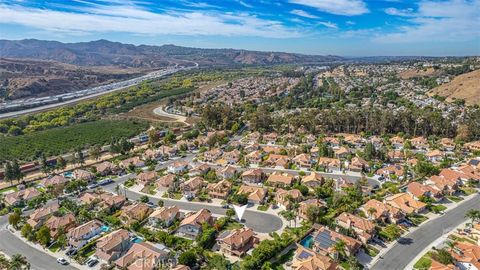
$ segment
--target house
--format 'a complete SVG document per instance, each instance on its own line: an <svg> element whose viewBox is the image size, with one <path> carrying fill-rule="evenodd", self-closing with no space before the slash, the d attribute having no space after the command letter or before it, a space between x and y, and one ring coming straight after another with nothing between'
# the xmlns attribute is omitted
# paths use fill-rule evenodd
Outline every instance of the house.
<svg viewBox="0 0 480 270"><path fill-rule="evenodd" d="M90 221L68 231L67 236L69 246L74 247L78 249L86 245L89 241L89 240L98 235L103 231L103 223L95 219Z"/></svg>
<svg viewBox="0 0 480 270"><path fill-rule="evenodd" d="M150 214L152 210L149 206L144 203L136 203L134 204L133 204L122 207L121 212L120 218L123 222L124 223L128 225L135 221L140 222L147 218Z"/></svg>
<svg viewBox="0 0 480 270"><path fill-rule="evenodd" d="M162 158L162 156L160 152L152 149L148 149L143 153L142 158L142 159L147 161L148 160L161 160Z"/></svg>
<svg viewBox="0 0 480 270"><path fill-rule="evenodd" d="M252 144L256 143L260 140L261 136L262 135L258 132L253 132L251 133L246 136L245 135L244 141L245 141L250 144Z"/></svg>
<svg viewBox="0 0 480 270"><path fill-rule="evenodd" d="M475 141L467 143L464 145L469 151L473 152L478 151L480 151L480 141Z"/></svg>
<svg viewBox="0 0 480 270"><path fill-rule="evenodd" d="M278 137L278 134L275 132L270 132L272 133L264 134L263 136L263 140L268 144L273 145L275 144Z"/></svg>
<svg viewBox="0 0 480 270"><path fill-rule="evenodd" d="M179 173L186 171L188 168L188 162L186 161L177 161L173 163L169 165L168 164L167 171L170 173L176 174Z"/></svg>
<svg viewBox="0 0 480 270"><path fill-rule="evenodd" d="M73 178L77 180L90 181L94 180L95 176L93 173L82 169L77 169L73 171Z"/></svg>
<svg viewBox="0 0 480 270"><path fill-rule="evenodd" d="M251 169L246 171L241 174L242 181L248 183L261 183L263 179L263 171L260 169Z"/></svg>
<svg viewBox="0 0 480 270"><path fill-rule="evenodd" d="M289 157L285 155L274 154L270 154L265 162L268 166L273 166L276 168L285 168L288 166L289 162Z"/></svg>
<svg viewBox="0 0 480 270"><path fill-rule="evenodd" d="M443 199L443 197L442 190L432 185L424 185L420 183L416 182L412 182L407 185L407 193L413 196L416 200L419 200L423 197L427 197L432 199L437 202Z"/></svg>
<svg viewBox="0 0 480 270"><path fill-rule="evenodd" d="M370 241L373 236L375 232L375 224L369 220L349 213L344 212L335 218L336 223L337 225L346 229L353 229L356 233L358 238L361 242L365 244Z"/></svg>
<svg viewBox="0 0 480 270"><path fill-rule="evenodd" d="M248 203L252 205L255 204L261 204L264 202L267 192L268 191L264 188L255 186L246 185L242 185L238 190L238 194L246 194L248 197Z"/></svg>
<svg viewBox="0 0 480 270"><path fill-rule="evenodd" d="M473 244L466 242L457 242L454 248L451 253L456 262L456 264L460 269L471 270L480 269L480 245Z"/></svg>
<svg viewBox="0 0 480 270"><path fill-rule="evenodd" d="M297 203L301 201L303 197L301 192L297 189L286 190L279 188L278 190L277 188L275 195L275 199L277 203L277 205L283 208L284 209L288 210L291 208L291 204L295 202L297 202Z"/></svg>
<svg viewBox="0 0 480 270"><path fill-rule="evenodd" d="M364 140L360 135L356 134L344 134L344 138L343 140L350 145L351 145L356 148L359 148L363 146L364 144Z"/></svg>
<svg viewBox="0 0 480 270"><path fill-rule="evenodd" d="M335 270L339 269L337 264L329 257L325 255L320 254L313 251L300 245L298 245L295 253L293 261L291 266L292 270Z"/></svg>
<svg viewBox="0 0 480 270"><path fill-rule="evenodd" d="M334 258L338 255L334 247L336 242L343 241L345 244L345 254L348 256L354 256L359 250L362 244L361 242L355 239L336 232L331 230L324 226L320 225L315 225L316 230L313 234L313 250L321 254L326 256L330 255Z"/></svg>
<svg viewBox="0 0 480 270"><path fill-rule="evenodd" d="M159 266L167 263L169 253L154 246L154 244L147 242L143 242L141 243L134 243L127 253L115 261L115 265L120 269L137 270L151 270L158 269Z"/></svg>
<svg viewBox="0 0 480 270"><path fill-rule="evenodd" d="M141 172L141 173L137 175L136 180L137 184L139 184L145 186L146 186L156 181L157 177L157 173L154 171L148 171L146 172Z"/></svg>
<svg viewBox="0 0 480 270"><path fill-rule="evenodd" d="M313 207L320 208L326 208L326 205L321 200L317 199L309 199L299 203L298 214L299 217L305 220L309 220L309 218L308 209Z"/></svg>
<svg viewBox="0 0 480 270"><path fill-rule="evenodd" d="M320 148L317 146L315 146L310 149L310 154L312 159L316 159L320 157L319 156Z"/></svg>
<svg viewBox="0 0 480 270"><path fill-rule="evenodd" d="M130 234L127 230L123 229L119 229L112 232L98 239L96 243L96 250L95 255L100 259L107 263L110 263L116 260L122 256L130 249L131 245L130 238Z"/></svg>
<svg viewBox="0 0 480 270"><path fill-rule="evenodd" d="M40 181L39 185L46 188L50 186L55 187L63 187L65 184L69 182L69 180L62 175L55 175L55 176L47 178L44 179Z"/></svg>
<svg viewBox="0 0 480 270"><path fill-rule="evenodd" d="M157 152L161 159L166 159L170 158L175 157L178 151L176 147L170 147L166 145L161 145L157 150Z"/></svg>
<svg viewBox="0 0 480 270"><path fill-rule="evenodd" d="M196 197L201 190L203 186L205 180L201 177L197 176L186 181L181 184L180 183L180 188L182 191L185 197L190 198Z"/></svg>
<svg viewBox="0 0 480 270"><path fill-rule="evenodd" d="M154 227L170 227L173 223L175 221L180 217L180 211L178 207L176 206L172 206L168 207L161 207L156 209L150 214L149 219L149 224Z"/></svg>
<svg viewBox="0 0 480 270"><path fill-rule="evenodd" d="M237 169L234 167L230 165L227 166L219 170L219 175L224 179L230 179L234 177L235 177L236 173L237 173Z"/></svg>
<svg viewBox="0 0 480 270"><path fill-rule="evenodd" d="M442 150L450 152L454 151L456 146L455 142L452 139L448 138L442 138L439 143L442 149Z"/></svg>
<svg viewBox="0 0 480 270"><path fill-rule="evenodd" d="M350 150L345 147L341 147L337 149L334 149L334 153L336 158L341 159L345 159L350 154Z"/></svg>
<svg viewBox="0 0 480 270"><path fill-rule="evenodd" d="M274 154L278 155L282 152L282 148L277 146L273 146L267 145L262 148L263 152L267 153L268 154Z"/></svg>
<svg viewBox="0 0 480 270"><path fill-rule="evenodd" d="M460 268L452 264L446 265L443 264L439 262L434 259L431 259L431 264L429 269L427 270L460 270Z"/></svg>
<svg viewBox="0 0 480 270"><path fill-rule="evenodd" d="M389 165L389 166L382 168L378 169L376 172L376 174L384 177L388 179L393 179L401 177L405 176L404 175L404 168L400 165Z"/></svg>
<svg viewBox="0 0 480 270"><path fill-rule="evenodd" d="M96 168L96 172L103 176L106 176L112 174L116 174L119 172L119 168L114 164L108 161L106 161L99 164L93 166Z"/></svg>
<svg viewBox="0 0 480 270"><path fill-rule="evenodd" d="M201 209L195 213L191 213L186 216L181 222L177 231L181 235L189 238L194 239L200 234L202 233L202 225L206 223L213 225L213 219L212 215L210 211L206 209Z"/></svg>
<svg viewBox="0 0 480 270"><path fill-rule="evenodd" d="M106 192L96 191L91 192L85 192L79 197L79 201L84 204L93 205L91 204L100 205L100 209L104 209L115 210L120 209L126 201L126 197L120 195L116 195Z"/></svg>
<svg viewBox="0 0 480 270"><path fill-rule="evenodd" d="M424 137L420 136L418 137L412 138L410 141L412 145L413 146L418 150L426 150L429 148L429 144L427 139Z"/></svg>
<svg viewBox="0 0 480 270"><path fill-rule="evenodd" d="M51 237L55 239L57 238L60 233L68 233L68 231L76 226L76 220L74 215L70 213L67 214L63 216L54 216L52 215L44 224L48 229L49 227Z"/></svg>
<svg viewBox="0 0 480 270"><path fill-rule="evenodd" d="M452 195L456 193L459 189L458 181L456 180L447 178L443 176L434 175L434 176L429 177L425 182L426 185L430 185L439 190L445 195Z"/></svg>
<svg viewBox="0 0 480 270"><path fill-rule="evenodd" d="M208 151L207 151L203 153L205 163L206 162L214 162L219 159L222 155L222 151L220 149L216 148L213 149Z"/></svg>
<svg viewBox="0 0 480 270"><path fill-rule="evenodd" d="M404 152L399 150L391 150L393 151L388 151L387 155L390 161L398 163L403 161L404 159Z"/></svg>
<svg viewBox="0 0 480 270"><path fill-rule="evenodd" d="M370 167L367 161L359 157L353 157L348 167L349 170L357 172L368 171L370 170Z"/></svg>
<svg viewBox="0 0 480 270"><path fill-rule="evenodd" d="M228 196L231 190L232 184L232 183L226 180L222 180L217 183L212 183L208 184L207 188L209 192L209 196L212 198L222 199L225 200Z"/></svg>
<svg viewBox="0 0 480 270"><path fill-rule="evenodd" d="M287 174L283 174L279 172L275 171L269 176L266 182L271 185L275 187L284 187L292 185L294 178L294 176L292 175Z"/></svg>
<svg viewBox="0 0 480 270"><path fill-rule="evenodd" d="M404 193L399 193L387 197L385 198L385 202L393 207L398 209L407 214L415 213L419 213L425 210L426 206L426 204L420 201L415 200L410 194Z"/></svg>
<svg viewBox="0 0 480 270"><path fill-rule="evenodd" d="M322 175L316 172L311 172L309 175L303 176L301 180L301 184L306 186L311 190L313 190L318 187L322 185L324 181L324 179Z"/></svg>
<svg viewBox="0 0 480 270"><path fill-rule="evenodd" d="M174 183L176 179L176 175L174 174L167 174L161 177L156 181L156 185L157 189L168 188Z"/></svg>
<svg viewBox="0 0 480 270"><path fill-rule="evenodd" d="M223 155L223 159L229 164L236 164L240 159L241 152L237 149L235 149L229 152L225 152Z"/></svg>
<svg viewBox="0 0 480 270"><path fill-rule="evenodd" d="M332 137L325 137L324 139L323 137L323 142L324 142L329 146L333 148L338 148L340 145L340 140L338 138Z"/></svg>
<svg viewBox="0 0 480 270"><path fill-rule="evenodd" d="M204 163L196 167L189 170L188 175L191 176L197 176L206 174L210 170L210 166L207 164Z"/></svg>
<svg viewBox="0 0 480 270"><path fill-rule="evenodd" d="M249 163L247 164L252 164L257 165L261 163L263 155L261 151L257 150L252 152L251 152L246 155L245 156L245 162Z"/></svg>
<svg viewBox="0 0 480 270"><path fill-rule="evenodd" d="M28 224L35 230L40 228L44 223L47 219L59 210L59 205L58 203L54 203L35 210L34 212L29 215L29 219L27 221Z"/></svg>
<svg viewBox="0 0 480 270"><path fill-rule="evenodd" d="M456 184L460 186L465 185L470 182L474 183L479 181L480 179L480 175L473 173L469 172L468 170L462 171L458 169L457 169L445 168L447 169L442 169L439 175L445 178L449 181L455 182Z"/></svg>
<svg viewBox="0 0 480 270"><path fill-rule="evenodd" d="M433 150L426 153L425 155L428 161L436 163L437 162L441 162L444 157L444 153L441 151L437 149L435 150Z"/></svg>
<svg viewBox="0 0 480 270"><path fill-rule="evenodd" d="M392 223L397 223L403 219L406 215L399 209L395 208L388 204L379 201L375 199L371 199L364 204L360 209L366 215L369 220L373 220Z"/></svg>
<svg viewBox="0 0 480 270"><path fill-rule="evenodd" d="M33 187L32 187L24 189L4 195L4 201L6 205L11 206L19 206L26 203L31 200L36 198L42 195L42 193L35 188Z"/></svg>
<svg viewBox="0 0 480 270"><path fill-rule="evenodd" d="M241 257L244 255L258 243L259 241L252 229L244 227L245 228L235 229L230 231L226 231L221 234L217 239L217 243L219 246L222 253L234 256Z"/></svg>
<svg viewBox="0 0 480 270"><path fill-rule="evenodd" d="M310 156L304 153L303 153L296 156L292 159L293 163L300 168L311 168L312 164L311 161Z"/></svg>
<svg viewBox="0 0 480 270"><path fill-rule="evenodd" d="M120 167L124 169L128 169L131 165L132 166L136 168L140 168L145 166L145 162L138 157L138 156L134 156L136 157L133 157L120 161Z"/></svg>
<svg viewBox="0 0 480 270"><path fill-rule="evenodd" d="M401 137L397 136L390 138L390 143L391 143L393 148L397 150L399 150L403 149L404 143L404 139Z"/></svg>
<svg viewBox="0 0 480 270"><path fill-rule="evenodd" d="M339 159L324 157L320 157L318 161L318 165L324 167L326 170L327 172L329 169L336 170L340 170L341 166L341 163Z"/></svg>

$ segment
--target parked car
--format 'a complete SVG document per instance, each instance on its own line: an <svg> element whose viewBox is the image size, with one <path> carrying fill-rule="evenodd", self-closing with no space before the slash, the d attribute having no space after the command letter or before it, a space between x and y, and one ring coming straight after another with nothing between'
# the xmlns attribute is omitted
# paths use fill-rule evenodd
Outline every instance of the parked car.
<svg viewBox="0 0 480 270"><path fill-rule="evenodd" d="M77 249L73 248L68 250L67 250L65 254L69 257L71 257L77 254Z"/></svg>
<svg viewBox="0 0 480 270"><path fill-rule="evenodd" d="M57 263L58 263L62 265L68 265L69 263L66 259L62 258L57 258Z"/></svg>
<svg viewBox="0 0 480 270"><path fill-rule="evenodd" d="M98 182L98 185L106 185L113 182L114 181L110 178L105 178L107 179L104 179Z"/></svg>

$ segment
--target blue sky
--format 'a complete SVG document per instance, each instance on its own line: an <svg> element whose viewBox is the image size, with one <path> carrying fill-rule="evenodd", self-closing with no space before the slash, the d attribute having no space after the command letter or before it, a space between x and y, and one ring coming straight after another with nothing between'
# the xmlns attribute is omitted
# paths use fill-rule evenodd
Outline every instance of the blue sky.
<svg viewBox="0 0 480 270"><path fill-rule="evenodd" d="M235 48L268 51L281 51L311 54L329 54L349 56L396 55L480 55L480 0L424 0L420 1L400 0L369 1L365 0L285 0L281 1L249 0L200 1L186 0L41 0L0 0L0 39L17 39L32 38L73 42L106 39L125 43L158 45L167 44L208 48Z"/></svg>

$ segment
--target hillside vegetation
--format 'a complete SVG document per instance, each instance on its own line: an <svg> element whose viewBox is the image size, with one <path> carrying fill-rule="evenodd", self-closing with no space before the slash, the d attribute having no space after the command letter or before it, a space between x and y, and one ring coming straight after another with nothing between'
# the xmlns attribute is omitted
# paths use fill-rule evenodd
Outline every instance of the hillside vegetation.
<svg viewBox="0 0 480 270"><path fill-rule="evenodd" d="M476 70L471 72L460 75L456 77L450 82L439 86L431 90L429 94L432 95L437 95L445 97L448 102L450 102L461 99L468 105L480 104L480 70Z"/></svg>

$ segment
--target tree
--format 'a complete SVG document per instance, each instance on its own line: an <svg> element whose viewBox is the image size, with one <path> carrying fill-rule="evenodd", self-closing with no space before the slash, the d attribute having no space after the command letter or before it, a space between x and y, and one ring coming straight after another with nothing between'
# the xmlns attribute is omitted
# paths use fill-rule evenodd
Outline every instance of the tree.
<svg viewBox="0 0 480 270"><path fill-rule="evenodd" d="M477 223L476 222L480 221L480 210L472 209L471 209L466 213L465 217L471 219L472 224L473 223Z"/></svg>
<svg viewBox="0 0 480 270"><path fill-rule="evenodd" d="M150 129L148 132L149 145L153 145L160 141L160 136L159 132L155 129Z"/></svg>
<svg viewBox="0 0 480 270"><path fill-rule="evenodd" d="M367 209L368 214L370 219L373 219L376 213L377 213L377 209L373 207L371 207Z"/></svg>
<svg viewBox="0 0 480 270"><path fill-rule="evenodd" d="M85 160L83 152L81 148L77 148L75 155L75 159L77 164L83 165L85 162Z"/></svg>
<svg viewBox="0 0 480 270"><path fill-rule="evenodd" d="M436 252L437 253L432 254L432 258L441 263L445 265L453 264L454 260L452 256L448 251L444 249L441 249Z"/></svg>
<svg viewBox="0 0 480 270"><path fill-rule="evenodd" d="M66 160L61 156L60 155L57 159L56 165L57 169L58 169L62 170L66 168L67 164Z"/></svg>
<svg viewBox="0 0 480 270"><path fill-rule="evenodd" d="M29 240L31 240L31 238L33 234L33 229L31 225L27 223L22 227L21 231L21 235L25 238Z"/></svg>
<svg viewBox="0 0 480 270"><path fill-rule="evenodd" d="M44 246L46 246L50 243L51 239L50 229L48 227L44 226L42 226L36 233L36 238L39 242L41 244Z"/></svg>
<svg viewBox="0 0 480 270"><path fill-rule="evenodd" d="M15 270L30 269L31 265L30 264L27 260L25 256L18 254L16 254L12 256L8 269L11 270Z"/></svg>
<svg viewBox="0 0 480 270"><path fill-rule="evenodd" d="M338 261L345 256L346 252L345 251L346 247L346 243L342 240L340 240L334 243L333 248L336 254L335 255L335 259Z"/></svg>
<svg viewBox="0 0 480 270"><path fill-rule="evenodd" d="M9 224L13 226L16 230L18 227L17 227L21 219L21 215L16 211L14 213L10 214L8 218Z"/></svg>
<svg viewBox="0 0 480 270"><path fill-rule="evenodd" d="M40 159L40 163L42 172L46 174L51 170L51 169L47 161L47 159L45 153L42 153Z"/></svg>
<svg viewBox="0 0 480 270"><path fill-rule="evenodd" d="M144 195L139 198L140 202L147 203L149 202L149 197L145 195Z"/></svg>
<svg viewBox="0 0 480 270"><path fill-rule="evenodd" d="M93 159L98 160L100 158L101 152L101 147L99 145L96 145L92 146L89 150L89 154Z"/></svg>
<svg viewBox="0 0 480 270"><path fill-rule="evenodd" d="M163 207L164 205L164 201L162 200L158 200L158 203L157 203L159 207Z"/></svg>
<svg viewBox="0 0 480 270"><path fill-rule="evenodd" d="M229 209L226 211L226 215L229 219L233 217L234 215L235 217L235 211L233 209Z"/></svg>
<svg viewBox="0 0 480 270"><path fill-rule="evenodd" d="M11 162L7 161L4 166L4 177L6 181L10 181L11 185L12 183L12 182L15 178L13 174L13 171Z"/></svg>
<svg viewBox="0 0 480 270"><path fill-rule="evenodd" d="M399 226L395 224L390 224L386 226L383 231L382 230L384 236L386 236L389 241L395 240L401 236L401 230Z"/></svg>
<svg viewBox="0 0 480 270"><path fill-rule="evenodd" d="M197 258L197 257L194 251L193 250L189 250L185 252L184 252L179 256L178 260L179 264L182 264L191 267L195 266Z"/></svg>

